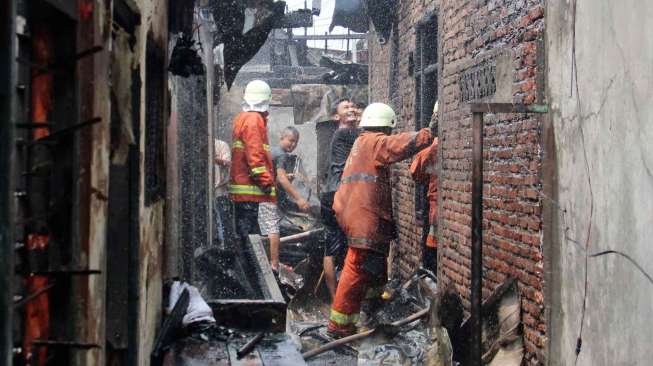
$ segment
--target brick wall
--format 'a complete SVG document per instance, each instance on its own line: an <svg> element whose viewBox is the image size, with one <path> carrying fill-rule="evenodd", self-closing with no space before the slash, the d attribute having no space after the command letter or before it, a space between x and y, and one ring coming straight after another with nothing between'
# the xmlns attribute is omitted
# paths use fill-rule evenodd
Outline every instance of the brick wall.
<svg viewBox="0 0 653 366"><path fill-rule="evenodd" d="M392 40L383 46L370 39L370 94L372 102L382 101L391 103L399 115L399 130L414 130L415 94L415 79L409 75L409 55L415 51L415 24L428 11L437 8L439 16L440 49L440 76L439 80L441 160L439 243L440 266L438 275L442 285L451 284L462 297L465 307L469 309L471 221L471 115L461 92L460 77L483 62L498 63L501 58L508 77L496 91L507 101L533 103L544 86L536 81L542 66L538 66L538 40L544 28L543 0L466 0L400 1L397 9L398 29L398 66L393 71ZM521 115L486 116L484 178L484 297L509 276L516 277L520 284L526 365L543 364L546 329L544 315L541 213L542 208L540 175L541 157L539 119ZM393 167L394 206L400 240L393 249L393 271L404 277L416 269L421 257L420 231L415 222L414 187L406 161ZM399 89L391 101L389 86L392 72L399 74Z"/></svg>
<svg viewBox="0 0 653 366"><path fill-rule="evenodd" d="M398 115L397 130L402 131L415 131L415 79L409 75L410 64L408 55L415 50L415 44L416 38L414 28L415 23L422 17L425 10L433 10L435 6L435 1L418 2L414 1L401 1L397 8L398 30L385 45L380 45L375 36L371 35L369 42L370 64L370 102L384 102L392 105ZM391 251L393 264L391 271L404 279L413 272L421 262L422 253L421 230L416 222L415 213L415 185L409 173L410 160L395 164L392 169L393 197L393 206L399 239L394 243ZM391 77L393 73L398 76L396 90L391 90ZM392 37L400 37L393 42Z"/></svg>

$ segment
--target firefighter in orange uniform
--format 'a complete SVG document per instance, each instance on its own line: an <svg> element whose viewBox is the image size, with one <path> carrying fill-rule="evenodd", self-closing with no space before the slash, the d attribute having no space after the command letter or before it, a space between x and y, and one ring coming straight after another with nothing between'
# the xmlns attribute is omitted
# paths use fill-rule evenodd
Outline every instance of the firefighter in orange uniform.
<svg viewBox="0 0 653 366"><path fill-rule="evenodd" d="M390 174L390 164L409 158L432 143L433 139L429 129L423 129L418 132L390 135L395 123L395 112L388 106L381 103L372 103L364 110L359 127L364 130L355 142L346 163L342 177L341 184L335 196L333 207L337 220L347 237L349 248L330 314L328 330L331 335L338 337L350 335L356 331L356 326L363 299L377 298L387 279L386 264L390 241L394 239L396 235L393 219Z"/></svg>
<svg viewBox="0 0 653 366"><path fill-rule="evenodd" d="M414 180L423 184L428 184L428 189L427 194L429 205L429 231L426 239L424 257L424 267L435 273L437 268L437 241L436 237L437 227L437 180L436 165L438 142L436 137L431 146L419 152L416 156L410 168L411 174Z"/></svg>
<svg viewBox="0 0 653 366"><path fill-rule="evenodd" d="M232 161L230 175L229 193L234 205L235 220L237 233L244 241L249 234L258 233L258 204L262 202L276 202L275 181L267 130L267 124L269 104L271 97L271 90L268 84L260 80L255 80L247 84L244 94L243 111L237 115L233 123L232 144Z"/></svg>

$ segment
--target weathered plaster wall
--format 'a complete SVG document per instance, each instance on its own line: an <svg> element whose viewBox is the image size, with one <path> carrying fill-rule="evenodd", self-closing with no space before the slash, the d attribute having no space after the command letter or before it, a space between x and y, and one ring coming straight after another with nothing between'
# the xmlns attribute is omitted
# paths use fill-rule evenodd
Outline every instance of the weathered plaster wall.
<svg viewBox="0 0 653 366"><path fill-rule="evenodd" d="M151 349L161 320L162 298L164 230L164 200L160 200L148 205L144 202L144 195L141 193L140 215L139 294L138 353L138 365L149 365ZM145 0L136 1L141 15L141 24L136 31L137 41L135 47L136 57L140 66L142 89L141 87L140 127L141 131L139 144L141 148L141 186L140 193L145 192L145 183L144 178L145 166L146 122L147 118L146 93L147 88L146 79L147 66L146 57L146 50L148 31L152 34L156 46L164 50L164 58L167 53L167 1ZM167 113L163 113L162 123L166 123L168 119ZM167 111L167 101L164 96L163 110ZM164 87L168 83L163 82Z"/></svg>
<svg viewBox="0 0 653 366"><path fill-rule="evenodd" d="M102 122L78 132L77 150L79 169L76 178L76 211L78 216L77 229L79 244L79 268L97 269L105 274L107 237L107 207L110 133L109 128L110 115L109 92L109 53L100 52L77 62L79 97L79 120L83 121L100 116ZM106 278L101 274L74 278L72 282L74 290L85 301L73 301L73 307L75 328L73 332L74 336L86 342L104 345L105 339L105 294ZM77 50L84 50L99 45L105 50L110 49L110 27L111 15L107 3L98 1L84 0L79 2L79 16ZM71 364L77 365L94 364L105 364L105 348L96 348L85 351L79 349L71 351ZM85 13L82 9L90 10Z"/></svg>
<svg viewBox="0 0 653 366"><path fill-rule="evenodd" d="M602 251L617 250L630 256L646 271L653 272L653 248L649 239L653 236L653 149L651 142L653 135L653 41L652 34L653 2L635 0L590 2L577 0L569 2L547 2L547 27L546 31L548 100L551 107L550 117L555 137L550 157L555 156L553 196L559 201L553 207L551 287L552 299L549 361L551 365L571 365L575 363L577 340L582 330L582 346L577 365L650 365L653 304L653 285L634 264L620 255L588 256ZM585 297L586 309L583 319L583 301Z"/></svg>

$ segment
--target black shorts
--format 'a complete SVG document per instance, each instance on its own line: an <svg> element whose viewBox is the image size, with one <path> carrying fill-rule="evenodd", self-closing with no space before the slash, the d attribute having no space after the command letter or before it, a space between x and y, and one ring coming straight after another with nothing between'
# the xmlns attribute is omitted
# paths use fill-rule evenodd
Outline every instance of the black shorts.
<svg viewBox="0 0 653 366"><path fill-rule="evenodd" d="M243 243L247 243L247 237L251 234L259 234L260 232L258 224L258 208L259 204L256 202L234 202L234 210L236 231Z"/></svg>
<svg viewBox="0 0 653 366"><path fill-rule="evenodd" d="M332 207L334 194L325 194L321 200L321 220L324 227L324 239L325 247L324 256L335 257L336 259L336 263L343 263L347 250L347 237L338 224Z"/></svg>
<svg viewBox="0 0 653 366"><path fill-rule="evenodd" d="M344 233L339 226L330 226L324 225L324 237L325 247L324 256L335 257L337 262L342 262L346 254L348 246L347 243L347 239Z"/></svg>

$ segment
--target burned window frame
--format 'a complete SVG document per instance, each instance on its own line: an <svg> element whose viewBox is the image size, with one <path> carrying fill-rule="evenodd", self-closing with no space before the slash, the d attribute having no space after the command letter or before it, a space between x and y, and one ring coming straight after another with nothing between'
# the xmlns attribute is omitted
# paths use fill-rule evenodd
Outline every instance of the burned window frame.
<svg viewBox="0 0 653 366"><path fill-rule="evenodd" d="M438 22L437 12L429 12L416 24L416 38L413 76L415 80L415 131L429 126L432 117L434 105L438 98L439 75L438 50L439 39ZM415 183L415 211L417 223L427 229L428 221L429 205L427 197L428 184Z"/></svg>
<svg viewBox="0 0 653 366"><path fill-rule="evenodd" d="M164 81L166 62L164 49L157 43L151 31L147 35L146 51L145 94L144 167L144 198L146 207L152 205L165 197L165 159L164 128L165 86Z"/></svg>

